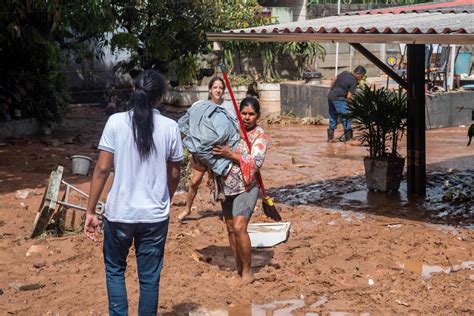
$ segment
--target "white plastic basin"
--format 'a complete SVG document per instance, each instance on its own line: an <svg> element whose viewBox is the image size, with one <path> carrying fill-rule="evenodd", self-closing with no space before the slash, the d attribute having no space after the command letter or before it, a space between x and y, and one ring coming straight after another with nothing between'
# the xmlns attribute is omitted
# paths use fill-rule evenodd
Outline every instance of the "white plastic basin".
<svg viewBox="0 0 474 316"><path fill-rule="evenodd" d="M249 224L247 230L249 234L251 242L251 247L271 247L287 240L289 233L290 222L280 222L278 223L255 223Z"/></svg>

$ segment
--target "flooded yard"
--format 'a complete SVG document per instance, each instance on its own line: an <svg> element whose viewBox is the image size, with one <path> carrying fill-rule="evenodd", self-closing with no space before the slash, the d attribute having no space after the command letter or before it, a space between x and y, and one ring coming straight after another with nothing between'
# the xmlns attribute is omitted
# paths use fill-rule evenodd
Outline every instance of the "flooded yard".
<svg viewBox="0 0 474 316"><path fill-rule="evenodd" d="M184 193L176 194L172 212L160 289L160 314L167 315L369 315L403 314L420 315L435 314L468 315L474 313L474 240L473 219L474 147L467 147L467 127L427 130L427 197L414 199L406 195L406 181L398 192L386 194L366 191L362 158L368 150L355 141L348 143L326 143L326 126L309 126L296 124L262 125L271 138L269 150L262 174L270 195L275 201L285 222L291 222L288 241L269 248L253 248L251 265L257 279L253 284L242 286L236 274L224 224L220 218L220 206L209 203L209 191L203 186L196 199L195 208L188 221L181 223L175 218L183 209ZM78 153L97 159L96 146L106 119L101 109L94 108L74 108L61 128L51 136L12 140L0 148L0 302L0 313L16 315L107 315L107 301L101 243L92 243L80 233L69 232L61 237L28 238L50 172L59 164L65 167L65 180L88 193L90 177L72 176L70 156ZM127 274L130 313L135 314L138 300L136 264L132 249ZM268 222L258 206L251 223ZM30 188L35 193L25 199L17 198L16 191ZM38 285L26 290L18 285Z"/></svg>

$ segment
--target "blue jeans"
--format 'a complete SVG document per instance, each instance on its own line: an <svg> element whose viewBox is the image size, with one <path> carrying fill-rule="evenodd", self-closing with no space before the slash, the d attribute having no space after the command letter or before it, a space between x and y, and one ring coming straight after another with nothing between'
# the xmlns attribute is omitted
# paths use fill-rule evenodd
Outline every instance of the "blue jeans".
<svg viewBox="0 0 474 316"><path fill-rule="evenodd" d="M346 101L344 100L328 100L329 112L329 128L332 129L336 129L339 115L341 115L342 124L345 131L351 129L351 123L349 119L344 115L348 115L348 105Z"/></svg>
<svg viewBox="0 0 474 316"><path fill-rule="evenodd" d="M104 242L103 247L109 307L109 314L116 316L128 315L128 306L127 293L125 285L125 272L127 264L127 258L132 241L134 242L139 280L140 288L140 294L138 311L138 315L156 315L157 311L159 292L160 273L163 266L163 259L165 243L168 229L169 220L156 223L140 223L132 224L126 223L110 222L104 218Z"/></svg>

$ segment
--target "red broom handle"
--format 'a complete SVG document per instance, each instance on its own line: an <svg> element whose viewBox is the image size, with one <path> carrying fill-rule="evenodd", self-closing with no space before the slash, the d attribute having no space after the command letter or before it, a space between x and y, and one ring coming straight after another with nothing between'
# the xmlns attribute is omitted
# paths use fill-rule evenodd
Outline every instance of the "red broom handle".
<svg viewBox="0 0 474 316"><path fill-rule="evenodd" d="M243 120L240 112L229 80L223 64L221 64L220 67L222 71L229 93L231 97L236 114L241 128L242 134L250 152L251 152L251 144L247 134ZM263 196L267 196L265 188L261 176L260 171L257 171L256 176L262 191Z"/></svg>

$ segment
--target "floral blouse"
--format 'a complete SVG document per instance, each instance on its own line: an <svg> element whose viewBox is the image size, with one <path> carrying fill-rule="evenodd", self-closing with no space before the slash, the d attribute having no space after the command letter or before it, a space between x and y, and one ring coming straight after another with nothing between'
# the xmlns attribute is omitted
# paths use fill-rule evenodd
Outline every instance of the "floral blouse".
<svg viewBox="0 0 474 316"><path fill-rule="evenodd" d="M237 147L236 152L241 154L240 164L234 162L228 174L224 179L224 194L227 196L239 194L246 191L255 186L259 186L255 176L256 172L262 167L266 152L268 140L264 130L258 126L247 134L252 145L251 153L249 153L248 147L244 139L242 137Z"/></svg>

